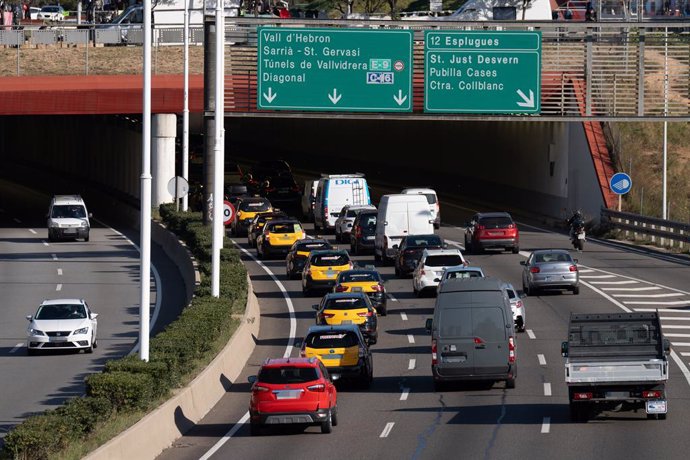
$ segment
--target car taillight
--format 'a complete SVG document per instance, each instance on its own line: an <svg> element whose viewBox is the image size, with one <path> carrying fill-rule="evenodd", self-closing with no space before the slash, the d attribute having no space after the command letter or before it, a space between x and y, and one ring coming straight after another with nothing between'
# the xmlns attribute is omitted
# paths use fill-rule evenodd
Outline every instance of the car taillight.
<svg viewBox="0 0 690 460"><path fill-rule="evenodd" d="M511 337L509 337L508 347L509 351L509 363L514 363L516 359L515 346L514 339L511 335Z"/></svg>
<svg viewBox="0 0 690 460"><path fill-rule="evenodd" d="M424 269L423 268L420 272L420 273L423 277L426 273Z"/></svg>
<svg viewBox="0 0 690 460"><path fill-rule="evenodd" d="M577 272L578 270L576 265L572 265L569 267L569 271L572 272Z"/></svg>
<svg viewBox="0 0 690 460"><path fill-rule="evenodd" d="M485 228L485 226L483 225L478 225L477 228L479 230L484 230Z"/></svg>
<svg viewBox="0 0 690 460"><path fill-rule="evenodd" d="M510 224L506 227L509 229L514 229L515 227L515 225L514 224Z"/></svg>
<svg viewBox="0 0 690 460"><path fill-rule="evenodd" d="M311 276L311 269L309 268L308 267L305 271L305 275L307 276Z"/></svg>
<svg viewBox="0 0 690 460"><path fill-rule="evenodd" d="M348 287L343 285L338 285L335 287L335 291L338 292L346 292L348 289Z"/></svg>
<svg viewBox="0 0 690 460"><path fill-rule="evenodd" d="M531 267L530 269L530 273L538 273L540 272L540 268L538 267Z"/></svg>
<svg viewBox="0 0 690 460"><path fill-rule="evenodd" d="M524 306L523 301L519 300L516 303L516 307L518 308L522 308Z"/></svg>
<svg viewBox="0 0 690 460"><path fill-rule="evenodd" d="M432 365L436 365L438 363L437 358L437 342L434 338L432 341L431 347L432 359Z"/></svg>
<svg viewBox="0 0 690 460"><path fill-rule="evenodd" d="M355 229L355 237L357 238L361 238L362 234L361 227L357 226Z"/></svg>
<svg viewBox="0 0 690 460"><path fill-rule="evenodd" d="M269 391L269 388L262 386L258 385L254 385L252 388L252 391L255 392L265 392Z"/></svg>
<svg viewBox="0 0 690 460"><path fill-rule="evenodd" d="M324 206L324 212L323 214L324 218L327 218L328 214L328 206Z"/></svg>
<svg viewBox="0 0 690 460"><path fill-rule="evenodd" d="M588 400L592 399L593 395L593 393L589 392L575 392L577 393L573 393L573 399L576 400Z"/></svg>
<svg viewBox="0 0 690 460"><path fill-rule="evenodd" d="M322 318L331 318L335 316L335 314L333 313L323 313L321 314Z"/></svg>
<svg viewBox="0 0 690 460"><path fill-rule="evenodd" d="M372 311L368 311L366 312L360 312L356 314L360 317L371 317L373 316L373 312Z"/></svg>
<svg viewBox="0 0 690 460"><path fill-rule="evenodd" d="M383 285L379 284L377 284L372 286L374 292L383 292L384 288Z"/></svg>
<svg viewBox="0 0 690 460"><path fill-rule="evenodd" d="M315 384L313 385L307 386L307 388L309 391L316 392L324 392L325 390L325 385L323 384Z"/></svg>
<svg viewBox="0 0 690 460"><path fill-rule="evenodd" d="M474 337L473 342L474 340L474 344L481 345L485 344L485 343L482 339L478 337Z"/></svg>
<svg viewBox="0 0 690 460"><path fill-rule="evenodd" d="M648 399L658 399L662 397L662 395L661 391L643 391L642 393L642 397Z"/></svg>

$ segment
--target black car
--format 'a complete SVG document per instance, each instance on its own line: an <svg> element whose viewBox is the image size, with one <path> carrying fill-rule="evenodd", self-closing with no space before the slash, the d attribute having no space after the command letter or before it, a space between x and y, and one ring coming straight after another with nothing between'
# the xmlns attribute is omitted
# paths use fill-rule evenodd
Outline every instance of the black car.
<svg viewBox="0 0 690 460"><path fill-rule="evenodd" d="M358 214L354 220L352 230L350 234L350 247L353 254L358 255L366 251L374 251L375 233L378 211L374 210L372 211L363 211Z"/></svg>
<svg viewBox="0 0 690 460"><path fill-rule="evenodd" d="M265 196L276 206L281 208L298 209L300 205L302 194L302 190L290 173L282 173L269 180L268 185L265 191Z"/></svg>
<svg viewBox="0 0 690 460"><path fill-rule="evenodd" d="M323 239L304 239L295 242L288 253L286 260L286 274L289 279L297 279L301 277L301 274L309 254L313 250L322 250L333 249L333 246L327 241Z"/></svg>
<svg viewBox="0 0 690 460"><path fill-rule="evenodd" d="M256 240L258 236L262 231L266 222L275 219L285 219L289 217L286 213L278 211L279 212L269 212L258 214L254 217L253 221L250 224L248 230L248 242L249 246L254 247L256 246Z"/></svg>
<svg viewBox="0 0 690 460"><path fill-rule="evenodd" d="M417 266L424 250L425 249L442 249L446 247L445 243L442 237L434 234L425 234L423 235L408 235L403 237L399 246L397 255L394 260L395 268L395 273L397 277L407 276L413 272Z"/></svg>

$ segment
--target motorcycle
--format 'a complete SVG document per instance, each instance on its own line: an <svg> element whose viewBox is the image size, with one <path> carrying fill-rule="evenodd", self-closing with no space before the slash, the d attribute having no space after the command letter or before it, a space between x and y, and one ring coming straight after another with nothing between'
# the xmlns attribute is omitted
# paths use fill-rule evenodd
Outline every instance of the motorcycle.
<svg viewBox="0 0 690 460"><path fill-rule="evenodd" d="M576 250L581 251L584 249L584 243L586 239L585 225L583 220L578 220L571 222L570 240Z"/></svg>

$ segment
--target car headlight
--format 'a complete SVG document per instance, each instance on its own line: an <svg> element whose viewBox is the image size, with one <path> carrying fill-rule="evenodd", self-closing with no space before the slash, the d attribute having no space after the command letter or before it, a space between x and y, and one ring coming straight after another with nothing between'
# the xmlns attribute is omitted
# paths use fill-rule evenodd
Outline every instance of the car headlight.
<svg viewBox="0 0 690 460"><path fill-rule="evenodd" d="M82 221L80 224L81 227L86 227L87 225L86 221Z"/></svg>
<svg viewBox="0 0 690 460"><path fill-rule="evenodd" d="M88 327L86 327L78 329L73 332L73 335L76 335L87 334L89 329Z"/></svg>
<svg viewBox="0 0 690 460"><path fill-rule="evenodd" d="M49 223L49 227L52 228L59 228L59 224L56 222L52 221Z"/></svg>
<svg viewBox="0 0 690 460"><path fill-rule="evenodd" d="M29 335L36 336L45 336L45 334L43 331L36 329L32 328L28 328L28 331Z"/></svg>

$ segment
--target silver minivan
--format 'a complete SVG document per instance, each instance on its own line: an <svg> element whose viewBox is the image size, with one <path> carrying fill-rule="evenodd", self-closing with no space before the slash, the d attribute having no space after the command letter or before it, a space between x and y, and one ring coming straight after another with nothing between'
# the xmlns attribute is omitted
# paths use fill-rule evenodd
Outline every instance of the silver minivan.
<svg viewBox="0 0 690 460"><path fill-rule="evenodd" d="M483 381L506 381L506 388L515 388L517 372L514 325L509 298L503 282L497 279L488 277L487 278L449 279L442 283L436 301L433 318L426 319L426 328L432 337L432 371L435 389L439 391L445 382Z"/></svg>

